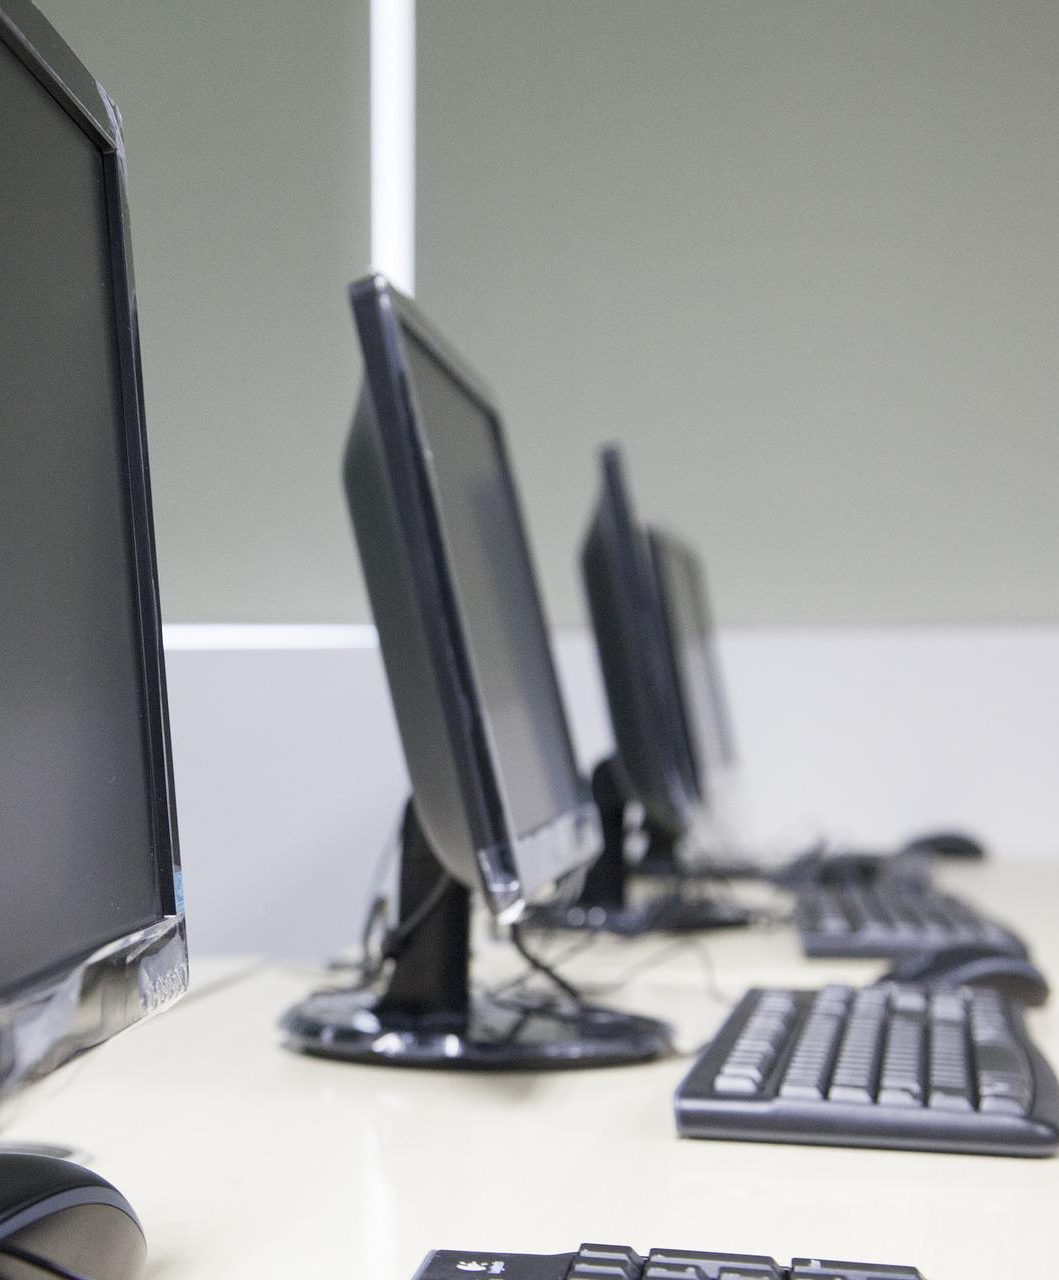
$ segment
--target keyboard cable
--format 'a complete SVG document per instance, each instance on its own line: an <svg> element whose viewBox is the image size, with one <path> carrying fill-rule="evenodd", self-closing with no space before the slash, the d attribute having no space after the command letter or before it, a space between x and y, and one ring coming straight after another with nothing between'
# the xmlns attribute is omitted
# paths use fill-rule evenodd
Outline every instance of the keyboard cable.
<svg viewBox="0 0 1059 1280"><path fill-rule="evenodd" d="M584 1007L585 1001L578 989L568 982L552 967L533 953L526 944L520 924L513 924L510 928L510 935L515 948L531 968L544 976L571 999L579 1007Z"/></svg>

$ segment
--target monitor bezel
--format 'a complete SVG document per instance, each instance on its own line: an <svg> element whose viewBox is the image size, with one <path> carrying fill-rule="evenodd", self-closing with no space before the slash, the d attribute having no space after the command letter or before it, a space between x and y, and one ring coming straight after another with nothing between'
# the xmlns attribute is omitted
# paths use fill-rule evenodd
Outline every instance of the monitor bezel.
<svg viewBox="0 0 1059 1280"><path fill-rule="evenodd" d="M364 358L372 418L400 528L402 548L416 600L406 625L421 627L426 642L437 703L445 719L445 738L461 794L458 799L474 849L461 849L443 810L456 799L431 795L421 782L429 772L416 766L422 737L405 708L408 702L395 694L394 703L419 817L440 861L463 883L481 887L490 910L502 920L517 920L527 901L540 890L592 861L601 847L599 819L579 770L548 637L539 588L495 399L483 381L411 301L378 273L353 283L350 294ZM421 426L402 330L406 329L487 417L529 572L530 586L557 708L569 767L578 798L576 806L525 832L517 831L504 794L502 765L474 669L450 561L450 551L440 513L442 505L429 441ZM398 662L387 661L386 626L373 599L387 674L392 687L409 678ZM362 561L365 557L365 540L357 529ZM370 596L373 574L366 573Z"/></svg>
<svg viewBox="0 0 1059 1280"><path fill-rule="evenodd" d="M0 0L0 39L100 151L114 281L114 309L124 430L128 532L132 544L133 590L142 686L152 845L160 907L157 920L88 951L75 952L23 981L0 990L0 1098L171 1003L188 987L188 967L181 870L174 801L173 773L146 435L136 294L132 263L123 138L120 117L114 102L30 0Z"/></svg>
<svg viewBox="0 0 1059 1280"><path fill-rule="evenodd" d="M642 804L652 822L675 837L684 834L691 825L700 799L693 759L688 754L683 731L672 731L673 718L680 716L679 692L664 631L661 602L649 561L644 532L635 513L619 446L607 445L600 452L600 490L582 546L581 567L616 745L618 763L631 797Z"/></svg>

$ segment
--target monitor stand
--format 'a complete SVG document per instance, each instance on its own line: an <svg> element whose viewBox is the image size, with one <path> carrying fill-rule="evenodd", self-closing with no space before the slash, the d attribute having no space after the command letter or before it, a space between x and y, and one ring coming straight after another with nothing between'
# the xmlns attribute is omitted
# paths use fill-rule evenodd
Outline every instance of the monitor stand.
<svg viewBox="0 0 1059 1280"><path fill-rule="evenodd" d="M759 881L769 879L769 873L760 863L738 853L724 854L711 853L698 862L687 863L677 857L673 836L647 818L644 829L648 839L644 857L630 868L630 874L636 879L669 881L673 885L688 882L747 880Z"/></svg>
<svg viewBox="0 0 1059 1280"><path fill-rule="evenodd" d="M660 1021L583 1003L557 991L554 996L508 989L507 995L470 989L470 894L467 888L445 876L409 801L401 832L400 919L390 936L393 966L384 995L373 995L361 989L327 990L315 993L286 1012L282 1024L290 1047L315 1055L371 1064L452 1069L532 1070L602 1066L651 1060L672 1051L671 1030Z"/></svg>
<svg viewBox="0 0 1059 1280"><path fill-rule="evenodd" d="M746 925L753 919L748 909L702 896L686 896L681 889L686 880L677 864L671 839L668 843L669 870L665 877L670 883L670 889L640 902L631 902L628 888L637 868L628 866L625 856L625 820L628 798L618 761L612 757L600 762L592 776L593 796L599 812L604 836L604 850L588 872L580 895L574 903L552 903L534 911L526 923L536 929L590 930L635 937L652 932L680 933ZM656 858L661 857L661 830L648 828Z"/></svg>

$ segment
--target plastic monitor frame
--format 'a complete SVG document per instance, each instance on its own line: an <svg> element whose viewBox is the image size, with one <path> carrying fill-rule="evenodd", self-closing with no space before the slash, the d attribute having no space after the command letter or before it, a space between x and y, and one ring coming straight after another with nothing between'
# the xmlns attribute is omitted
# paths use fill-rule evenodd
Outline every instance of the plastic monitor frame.
<svg viewBox="0 0 1059 1280"><path fill-rule="evenodd" d="M68 956L20 990L0 991L0 1097L32 1081L143 1018L167 1006L187 988L188 970L159 602L144 415L137 318L124 173L124 150L118 114L112 101L29 0L0 0L0 40L29 70L100 150L103 162L113 268L130 519L135 568L135 612L139 631L154 849L163 909L154 925L115 939L93 953Z"/></svg>
<svg viewBox="0 0 1059 1280"><path fill-rule="evenodd" d="M601 846L600 823L587 786L579 779L516 493L494 401L477 377L437 334L416 307L382 277L374 274L351 285L350 295L366 371L346 451L344 472L348 501L413 790L402 828L399 922L382 947L391 969L385 993L376 999L360 990L318 993L288 1012L283 1022L291 1048L355 1061L401 1065L509 1069L603 1065L654 1058L669 1049L669 1029L657 1022L591 1006L526 997L502 1000L471 992L469 978L469 890L480 886L490 911L501 923L517 922L529 897L593 860ZM504 798L504 764L491 733L487 707L475 676L467 629L441 516L443 506L432 459L439 441L426 430L402 331L423 347L460 391L489 421L499 465L527 567L540 637L559 714L576 805L528 833L517 831Z"/></svg>
<svg viewBox="0 0 1059 1280"><path fill-rule="evenodd" d="M140 654L153 858L157 869L160 910L153 923L89 951L61 957L30 979L0 989L0 1103L113 1036L172 1004L188 987L188 961L177 829L146 436L137 314L125 178L125 155L119 115L111 99L30 0L0 0L0 44L19 61L99 150L102 165L114 291L114 323L118 354L128 506L128 532L133 549L134 609ZM67 1162L8 1152L0 1155L0 1244L34 1218L35 1211L19 1205L27 1189L81 1178ZM89 1194L132 1212L118 1194L91 1174L83 1177L97 1188ZM74 1264L81 1257L89 1267L96 1247L86 1239L67 1255ZM129 1254L122 1265L138 1268L138 1260Z"/></svg>
<svg viewBox="0 0 1059 1280"><path fill-rule="evenodd" d="M735 904L719 902L702 893L689 898L681 891L685 880L675 849L694 828L701 805L698 768L683 728L678 678L667 636L660 589L652 567L645 535L637 519L618 446L610 444L601 451L601 490L582 548L582 570L617 749L616 754L597 765L592 786L603 819L605 849L586 877L582 893L574 904L549 904L533 914L534 927L601 931L631 936L654 931L683 932L747 924L751 914ZM665 875L673 882L670 892L642 902L632 902L628 893L631 869L626 860L629 808L634 801L644 808L641 834L649 841L645 859L666 868Z"/></svg>

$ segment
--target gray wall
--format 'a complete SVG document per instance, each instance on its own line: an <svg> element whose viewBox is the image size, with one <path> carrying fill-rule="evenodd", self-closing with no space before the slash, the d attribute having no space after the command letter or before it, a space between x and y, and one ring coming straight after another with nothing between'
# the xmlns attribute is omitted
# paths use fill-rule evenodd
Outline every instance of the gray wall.
<svg viewBox="0 0 1059 1280"><path fill-rule="evenodd" d="M429 0L418 7L418 297L500 392L553 619L568 622L582 613L573 556L594 482L594 445L610 436L626 440L641 511L686 531L707 553L723 622L1016 621L1059 618L1059 360L1059 6L1052 0L874 0L873 4L833 0Z"/></svg>
<svg viewBox="0 0 1059 1280"><path fill-rule="evenodd" d="M595 481L593 448L609 436L627 441L641 511L682 529L707 552L722 622L1019 621L1059 617L1058 368L1059 251L1059 6L1050 1L654 0L427 0L419 6L418 277L420 300L499 389L551 615L563 623L583 616L574 555ZM368 618L338 482L338 460L359 372L343 285L369 262L369 0L186 0L44 0L43 8L117 99L125 115L164 608L169 621L342 621Z"/></svg>
<svg viewBox="0 0 1059 1280"><path fill-rule="evenodd" d="M43 0L42 9L116 100L124 116L164 614L169 621L325 621L367 616L339 484L339 458L360 371L344 285L367 266L369 254L369 0L222 0Z"/></svg>

